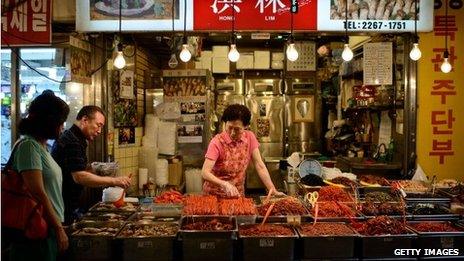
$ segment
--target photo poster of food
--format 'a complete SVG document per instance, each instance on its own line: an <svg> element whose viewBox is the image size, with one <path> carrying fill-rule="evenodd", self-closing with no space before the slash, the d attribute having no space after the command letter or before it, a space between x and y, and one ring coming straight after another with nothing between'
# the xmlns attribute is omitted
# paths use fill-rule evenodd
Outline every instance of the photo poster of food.
<svg viewBox="0 0 464 261"><path fill-rule="evenodd" d="M124 71L120 71L120 82L119 80L120 88L119 98L129 99L133 99L135 98L134 91L134 71L128 70L122 70Z"/></svg>
<svg viewBox="0 0 464 261"><path fill-rule="evenodd" d="M315 107L314 96L312 95L308 95L310 96L304 95L306 96L294 96L293 99L292 114L293 112L293 122L314 122L314 115Z"/></svg>
<svg viewBox="0 0 464 261"><path fill-rule="evenodd" d="M317 31L345 31L345 13L347 8L348 14L347 20L348 24L347 30L351 31L392 32L413 32L415 24L415 0L391 0L387 1L383 0L355 1L335 0L317 1ZM433 30L433 15L434 1L430 0L417 0L417 30L421 32L429 32Z"/></svg>
<svg viewBox="0 0 464 261"><path fill-rule="evenodd" d="M135 145L135 127L122 127L124 128L119 128L118 137L118 146L128 146Z"/></svg>
<svg viewBox="0 0 464 261"><path fill-rule="evenodd" d="M203 139L203 124L178 124L177 134L178 142L179 143L202 143Z"/></svg>
<svg viewBox="0 0 464 261"><path fill-rule="evenodd" d="M206 103L204 102L180 102L180 107L182 122L199 122L203 123L205 120L205 109Z"/></svg>
<svg viewBox="0 0 464 261"><path fill-rule="evenodd" d="M70 80L73 82L85 84L91 84L92 82L91 73L92 75L91 60L91 48L90 44L70 35L70 41L69 39L70 47L70 76L71 76Z"/></svg>
<svg viewBox="0 0 464 261"><path fill-rule="evenodd" d="M110 105L113 111L113 119L114 127L128 127L137 126L138 122L137 115L137 99L125 99L119 97L120 91L120 71L112 71L112 93L118 95L112 95L114 101Z"/></svg>
<svg viewBox="0 0 464 261"><path fill-rule="evenodd" d="M186 10L186 30L190 31L193 30L193 0L121 0L121 21L121 31L129 32L138 31L172 31L173 13L174 15L174 28L178 31L182 31L184 27L184 10ZM80 0L76 2L76 31L83 32L115 32L119 30L119 0Z"/></svg>
<svg viewBox="0 0 464 261"><path fill-rule="evenodd" d="M206 96L207 84L207 80L205 76L191 76L189 77L163 77L163 86L164 94L166 98L177 97L191 97Z"/></svg>

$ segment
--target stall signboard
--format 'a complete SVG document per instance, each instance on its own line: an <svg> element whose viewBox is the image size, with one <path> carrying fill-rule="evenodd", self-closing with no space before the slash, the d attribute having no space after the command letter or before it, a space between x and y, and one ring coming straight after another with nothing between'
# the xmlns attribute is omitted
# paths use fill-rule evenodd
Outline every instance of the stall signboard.
<svg viewBox="0 0 464 261"><path fill-rule="evenodd" d="M464 22L463 7L452 8L454 1L441 1L442 5L437 6L433 18L434 28L433 32L420 35L420 44L422 52L422 56L418 63L418 83L417 90L420 106L417 110L418 114L417 119L417 146L418 163L427 175L437 175L438 179L452 178L458 180L462 178L462 170L464 150L464 136L461 132L464 128L464 108L463 104L464 96L463 88L464 84L464 64L462 54L464 50ZM448 73L441 72L445 49L445 35L448 39L447 46L449 53L449 62L452 66L452 70ZM446 16L445 5L448 2L448 16Z"/></svg>
<svg viewBox="0 0 464 261"><path fill-rule="evenodd" d="M203 30L230 30L232 27L232 19L235 14L235 30L265 30L269 31L278 30L290 30L291 26L291 3L287 0L194 0L194 30L202 31ZM294 30L316 31L317 7L318 1L314 0L298 0L298 12L294 14Z"/></svg>
<svg viewBox="0 0 464 261"><path fill-rule="evenodd" d="M414 14L415 16L415 8L414 1L405 1L401 0L395 1L362 1L358 3L350 1L347 8L346 1L342 0L319 0L317 3L318 8L317 13L317 31L343 31L346 29L350 32L394 32L394 33L414 31L415 23ZM433 27L433 21L431 18L433 14L434 1L430 0L418 1L417 31L426 32L432 31ZM345 18L346 7L348 10L348 18L346 22Z"/></svg>
<svg viewBox="0 0 464 261"><path fill-rule="evenodd" d="M1 25L2 29L1 40L2 47L15 46L43 46L51 44L51 15L52 5L51 0L20 1L10 0L2 0L2 10Z"/></svg>
<svg viewBox="0 0 464 261"><path fill-rule="evenodd" d="M179 0L121 0L121 30L134 32L139 31L169 31L173 30L172 25L173 16L171 11L174 10L174 29L178 31L183 30L184 26L184 4L186 4L186 30L192 30L193 12L193 0ZM76 2L76 30L80 32L114 32L119 30L119 9L120 0L80 0Z"/></svg>

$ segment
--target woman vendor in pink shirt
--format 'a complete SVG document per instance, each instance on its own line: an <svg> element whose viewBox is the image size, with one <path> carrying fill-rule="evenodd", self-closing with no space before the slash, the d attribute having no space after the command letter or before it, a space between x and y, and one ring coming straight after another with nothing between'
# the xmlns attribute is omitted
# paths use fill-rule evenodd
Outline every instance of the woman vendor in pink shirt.
<svg viewBox="0 0 464 261"><path fill-rule="evenodd" d="M253 132L244 129L250 124L251 114L247 107L239 104L235 104L227 107L223 113L222 120L225 124L225 128L222 133L215 136L209 144L202 170L202 176L205 181L203 185L203 190L205 194L209 194L216 195L220 197L233 197L244 196L244 186L246 174L246 170L250 160L252 160L260 178L268 190L278 195L283 195L283 193L277 191L271 179L268 171L261 157L259 150L259 144Z"/></svg>

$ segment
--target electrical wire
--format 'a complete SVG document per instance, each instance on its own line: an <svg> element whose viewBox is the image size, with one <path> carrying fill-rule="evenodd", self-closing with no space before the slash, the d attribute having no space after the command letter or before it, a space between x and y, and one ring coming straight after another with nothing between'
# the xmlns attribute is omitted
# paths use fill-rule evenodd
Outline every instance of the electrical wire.
<svg viewBox="0 0 464 261"><path fill-rule="evenodd" d="M348 19L348 0L345 0L345 42L347 45L349 40L348 37L348 27L347 23Z"/></svg>
<svg viewBox="0 0 464 261"><path fill-rule="evenodd" d="M17 49L11 47L9 43L4 39L3 35L0 36L3 38L3 41L8 47L19 59L24 65L30 69L35 72L39 75L53 82L60 83L69 83L73 81L69 80L65 81L66 80L59 81L49 77L36 69L30 65L23 59L22 59L20 55L17 51ZM110 59L106 59L104 63L94 70L92 72L90 75L91 76L93 75L100 70L106 65L109 60ZM112 51L115 49L113 48L111 51Z"/></svg>
<svg viewBox="0 0 464 261"><path fill-rule="evenodd" d="M449 4L448 0L445 0L445 52L448 52L448 43L447 45L448 41L447 42L448 35L448 2Z"/></svg>

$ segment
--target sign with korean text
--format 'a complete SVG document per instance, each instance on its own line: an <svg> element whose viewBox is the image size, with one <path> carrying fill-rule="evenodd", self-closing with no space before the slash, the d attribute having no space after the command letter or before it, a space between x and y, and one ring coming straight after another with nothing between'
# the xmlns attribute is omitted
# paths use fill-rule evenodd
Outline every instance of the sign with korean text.
<svg viewBox="0 0 464 261"><path fill-rule="evenodd" d="M205 30L231 30L233 16L235 16L235 30L264 30L269 31L276 30L291 30L291 1L287 0L194 0L194 23L193 28L198 31ZM316 31L317 5L318 1L314 0L298 0L298 13L293 13L293 18L294 30Z"/></svg>
<svg viewBox="0 0 464 261"><path fill-rule="evenodd" d="M410 32L414 31L415 21L415 8L414 1L395 0L389 1L360 1L318 0L317 23L317 31L343 31L346 29L351 32L396 32ZM430 0L417 0L417 30L423 32L433 31L433 23L432 18L434 1ZM346 12L348 18L346 22ZM348 1L348 6L345 5Z"/></svg>
<svg viewBox="0 0 464 261"><path fill-rule="evenodd" d="M126 32L130 31L134 32L139 31L169 31L173 30L173 15L174 17L174 31L182 31L184 27L184 10L186 10L186 30L192 30L193 12L193 0L131 0L121 0L121 30ZM119 30L119 17L120 9L119 7L120 1L116 0L78 0L76 3L76 30L80 32L99 32L103 31L108 32L114 32Z"/></svg>
<svg viewBox="0 0 464 261"><path fill-rule="evenodd" d="M2 0L2 11L1 24L2 28L1 41L3 47L10 46L30 46L51 45L51 20L52 0L32 0L28 1ZM16 6L18 1L20 4Z"/></svg>
<svg viewBox="0 0 464 261"><path fill-rule="evenodd" d="M462 7L457 9L451 8L453 1L441 1L442 5L435 12L432 20L434 25L433 32L420 35L420 45L422 52L422 57L418 62L418 73L419 77L417 90L419 95L420 106L418 110L418 137L417 150L419 163L427 175L437 175L439 179L448 178L461 179L462 155L464 155L464 136L461 132L464 128L464 107L462 103L464 96L462 89L464 85L464 79L460 76L464 75L464 67L463 58L459 54L464 52L464 11ZM441 66L444 58L445 46L445 35L448 39L449 61L453 69L448 73L441 72ZM450 4L447 18L445 14L445 6L446 2Z"/></svg>

